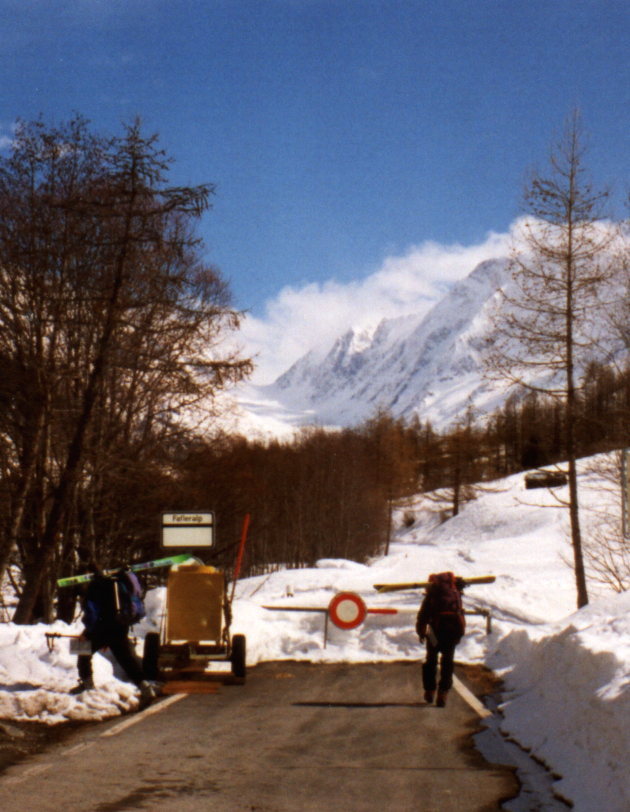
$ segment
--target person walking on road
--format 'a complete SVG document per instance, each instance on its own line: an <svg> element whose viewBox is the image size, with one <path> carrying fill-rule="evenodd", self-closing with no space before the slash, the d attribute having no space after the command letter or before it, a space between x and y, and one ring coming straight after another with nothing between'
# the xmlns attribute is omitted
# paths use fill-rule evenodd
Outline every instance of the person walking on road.
<svg viewBox="0 0 630 812"><path fill-rule="evenodd" d="M425 702L432 704L437 690L437 707L445 707L448 693L452 686L455 649L465 631L465 618L461 596L464 585L462 578L456 578L451 571L430 575L428 588L417 615L416 628L421 644L426 641L426 658L422 668L422 674ZM440 670L439 685L437 679L438 657Z"/></svg>
<svg viewBox="0 0 630 812"><path fill-rule="evenodd" d="M92 661L93 653L108 647L128 678L139 688L142 702L150 702L157 694L157 688L145 679L142 663L136 654L129 636L130 625L138 620L137 609L131 608L130 588L126 589L122 571L119 578L106 576L96 570L95 576L88 586L83 603L83 616L84 630L82 637L90 642L91 653L79 654L77 663L79 682L70 692L75 695L94 688Z"/></svg>

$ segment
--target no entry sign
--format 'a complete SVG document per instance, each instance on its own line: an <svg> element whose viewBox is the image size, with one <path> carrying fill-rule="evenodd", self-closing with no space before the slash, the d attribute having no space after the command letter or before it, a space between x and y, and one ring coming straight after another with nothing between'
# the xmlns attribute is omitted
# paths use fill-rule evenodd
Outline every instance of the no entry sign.
<svg viewBox="0 0 630 812"><path fill-rule="evenodd" d="M351 592L341 592L334 596L327 607L303 606L264 606L265 609L283 611L312 612L320 612L325 614L326 618L324 630L324 647L326 646L328 630L328 619L330 618L335 626L343 630L351 630L362 624L368 614L393 615L397 614L399 610L395 608L384 607L374 608L367 608L360 596Z"/></svg>
<svg viewBox="0 0 630 812"><path fill-rule="evenodd" d="M366 605L359 595L351 592L341 592L334 596L328 607L328 613L331 620L339 629L348 630L358 627L364 621L367 613Z"/></svg>

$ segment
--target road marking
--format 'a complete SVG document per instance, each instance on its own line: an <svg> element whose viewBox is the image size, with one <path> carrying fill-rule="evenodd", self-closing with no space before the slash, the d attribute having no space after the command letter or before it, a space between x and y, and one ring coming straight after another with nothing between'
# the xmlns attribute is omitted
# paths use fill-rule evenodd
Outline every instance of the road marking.
<svg viewBox="0 0 630 812"><path fill-rule="evenodd" d="M453 678L453 685L456 691L467 704L482 718L486 718L492 715L491 711L484 707L477 697L473 695L469 689L454 675Z"/></svg>
<svg viewBox="0 0 630 812"><path fill-rule="evenodd" d="M160 712L170 705L179 700L185 698L186 694L177 694L150 706L144 711L131 716L112 728L100 734L100 737L108 737L118 734L130 726L140 721L147 716ZM55 766L55 761L43 763L21 769L19 775L9 776L3 779L3 783L10 785L21 783L49 770ZM66 749L62 755L69 756L95 745L95 740L81 742L71 747Z"/></svg>
<svg viewBox="0 0 630 812"><path fill-rule="evenodd" d="M49 762L23 769L17 776L8 776L3 782L10 785L13 784L19 784L35 776L43 773L52 768L53 764Z"/></svg>
<svg viewBox="0 0 630 812"><path fill-rule="evenodd" d="M69 748L65 751L65 755L71 755L75 753L85 749L88 747L93 745L93 742L82 742Z"/></svg>
<svg viewBox="0 0 630 812"><path fill-rule="evenodd" d="M101 737L108 737L116 735L131 726L141 721L146 717L165 710L168 706L184 698L187 694L177 694L171 696L167 699L162 700L150 706L145 710L130 717L121 722L117 725L100 734Z"/></svg>

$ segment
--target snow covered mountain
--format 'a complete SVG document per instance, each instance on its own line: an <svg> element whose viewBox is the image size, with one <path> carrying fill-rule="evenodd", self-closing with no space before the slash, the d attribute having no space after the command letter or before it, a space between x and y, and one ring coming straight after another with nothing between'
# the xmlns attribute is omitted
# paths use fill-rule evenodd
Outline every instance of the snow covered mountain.
<svg viewBox="0 0 630 812"><path fill-rule="evenodd" d="M331 348L311 350L270 386L258 388L259 394L291 414L295 423L296 414L308 415L308 422L339 426L354 425L370 417L379 409L385 409L397 417L429 419L438 427L447 425L461 417L468 403L480 411L491 410L501 399L504 393L483 378L481 367L481 351L491 335L490 311L498 290L508 279L507 259L484 261L467 277L453 286L447 295L426 315L382 320L375 329L351 329L339 338Z"/></svg>

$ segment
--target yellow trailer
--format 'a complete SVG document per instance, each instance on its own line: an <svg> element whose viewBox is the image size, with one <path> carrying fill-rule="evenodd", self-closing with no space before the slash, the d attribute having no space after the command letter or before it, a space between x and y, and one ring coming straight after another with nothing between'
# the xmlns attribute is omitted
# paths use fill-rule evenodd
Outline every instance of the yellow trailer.
<svg viewBox="0 0 630 812"><path fill-rule="evenodd" d="M144 644L143 663L148 678L166 680L203 673L213 661L230 661L231 673L240 680L244 680L246 675L246 639L244 635L230 635L231 607L227 594L224 574L213 567L201 564L190 564L171 569L167 582L166 609L161 631L147 634Z"/></svg>

